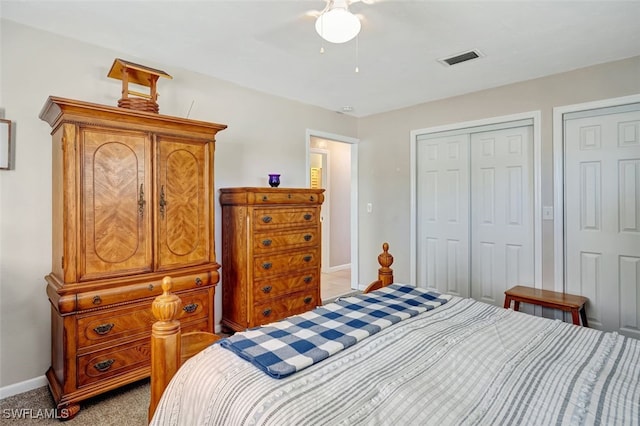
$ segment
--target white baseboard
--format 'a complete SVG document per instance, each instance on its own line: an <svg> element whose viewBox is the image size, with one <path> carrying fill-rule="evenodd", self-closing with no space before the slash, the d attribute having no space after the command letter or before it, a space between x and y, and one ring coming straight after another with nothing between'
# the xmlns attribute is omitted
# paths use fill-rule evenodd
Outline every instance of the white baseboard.
<svg viewBox="0 0 640 426"><path fill-rule="evenodd" d="M351 264L345 264L341 265L334 266L327 268L327 273L333 273L342 270L350 269L351 268Z"/></svg>
<svg viewBox="0 0 640 426"><path fill-rule="evenodd" d="M6 398L22 393L45 386L47 386L47 382L46 377L43 375L38 377L21 382L6 386L0 388L0 399Z"/></svg>

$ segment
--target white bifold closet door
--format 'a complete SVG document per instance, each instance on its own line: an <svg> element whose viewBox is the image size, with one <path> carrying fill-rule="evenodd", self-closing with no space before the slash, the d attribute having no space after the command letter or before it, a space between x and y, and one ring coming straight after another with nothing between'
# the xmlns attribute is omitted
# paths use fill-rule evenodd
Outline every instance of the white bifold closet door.
<svg viewBox="0 0 640 426"><path fill-rule="evenodd" d="M417 171L417 277L419 286L465 297L471 296L476 299L502 306L506 289L515 285L534 285L533 172L533 126L527 123L517 122L460 131L419 136L417 147L418 164Z"/></svg>
<svg viewBox="0 0 640 426"><path fill-rule="evenodd" d="M579 294L588 297L587 313L590 326L605 330L616 331L631 337L640 338L640 104L566 114L564 118L565 180L565 290L570 293Z"/></svg>

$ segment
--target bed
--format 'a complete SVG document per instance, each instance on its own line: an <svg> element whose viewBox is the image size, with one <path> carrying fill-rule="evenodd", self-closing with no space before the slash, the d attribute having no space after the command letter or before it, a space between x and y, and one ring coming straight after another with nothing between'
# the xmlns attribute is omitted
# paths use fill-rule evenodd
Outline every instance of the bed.
<svg viewBox="0 0 640 426"><path fill-rule="evenodd" d="M192 336L182 345L171 303L176 303L167 279L164 300L154 304L154 313L161 318L154 326L152 341L152 392L150 415L152 425L327 425L562 424L640 425L640 341L622 336L517 312L469 299L435 293L394 282L390 267L392 260L386 243L380 261L379 279L370 286L363 295L344 298L307 313L253 330L249 330L211 343L206 336ZM318 345L308 352L324 350L333 354L309 365L307 355L287 358L280 352L292 335L313 339L305 328L311 318L322 318L322 337L356 323L366 329L341 334L351 337L358 335L355 343L341 345L332 341ZM199 352L195 349L204 339L206 348ZM293 334L282 334L291 329Z"/></svg>

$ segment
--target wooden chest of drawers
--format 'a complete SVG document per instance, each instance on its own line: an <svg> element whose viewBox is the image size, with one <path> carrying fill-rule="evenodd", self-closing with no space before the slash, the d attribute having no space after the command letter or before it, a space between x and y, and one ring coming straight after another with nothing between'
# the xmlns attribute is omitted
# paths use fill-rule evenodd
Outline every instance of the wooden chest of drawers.
<svg viewBox="0 0 640 426"><path fill-rule="evenodd" d="M220 199L222 210L222 290L223 294L222 325L237 331L271 322L312 309L321 304L320 295L321 238L320 209L324 198L323 189L280 188L222 188Z"/></svg>

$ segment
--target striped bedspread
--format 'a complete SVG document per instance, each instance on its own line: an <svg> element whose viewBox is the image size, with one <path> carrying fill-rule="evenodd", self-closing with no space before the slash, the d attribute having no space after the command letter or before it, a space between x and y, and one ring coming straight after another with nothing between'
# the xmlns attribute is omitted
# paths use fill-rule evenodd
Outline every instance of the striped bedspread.
<svg viewBox="0 0 640 426"><path fill-rule="evenodd" d="M179 370L165 392L152 421L154 425L474 425L501 424L526 425L640 425L640 341L496 307L472 300L454 297L448 303L395 324L323 361L283 379L274 379L219 345L214 345L191 359Z"/></svg>
<svg viewBox="0 0 640 426"><path fill-rule="evenodd" d="M398 322L446 303L451 297L411 286L394 284L371 293L342 298L335 302L283 320L236 334L219 342L221 346L232 351L272 377L281 379L321 361Z"/></svg>

